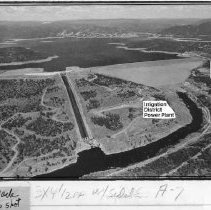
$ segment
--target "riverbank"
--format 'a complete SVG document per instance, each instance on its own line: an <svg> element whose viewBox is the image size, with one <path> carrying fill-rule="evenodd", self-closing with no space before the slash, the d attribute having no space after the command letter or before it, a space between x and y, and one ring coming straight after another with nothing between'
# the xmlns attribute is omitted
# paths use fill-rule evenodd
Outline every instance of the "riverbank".
<svg viewBox="0 0 211 210"><path fill-rule="evenodd" d="M66 167L48 174L37 176L35 178L55 178L77 179L83 176L94 172L107 170L112 168L125 167L132 164L137 163L142 161L153 157L158 154L162 150L171 146L174 146L191 133L196 132L201 128L203 120L202 109L198 108L194 101L191 100L185 93L179 92L178 95L184 102L189 109L192 116L192 122L167 136L157 141L142 147L136 148L132 150L115 154L106 155L98 148L93 148L89 150L78 153L78 158L77 162Z"/></svg>

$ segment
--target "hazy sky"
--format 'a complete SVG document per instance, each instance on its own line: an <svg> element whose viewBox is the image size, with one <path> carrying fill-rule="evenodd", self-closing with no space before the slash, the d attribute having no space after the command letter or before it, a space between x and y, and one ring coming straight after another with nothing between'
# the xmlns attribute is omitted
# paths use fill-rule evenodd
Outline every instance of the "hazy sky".
<svg viewBox="0 0 211 210"><path fill-rule="evenodd" d="M119 6L111 5L98 5L70 6L67 5L63 6L0 6L0 20L10 20L14 21L21 20L38 20L45 21L60 20L71 19L69 20L78 19L99 19L132 18L194 18L211 18L211 5L146 5L133 6L123 5Z"/></svg>

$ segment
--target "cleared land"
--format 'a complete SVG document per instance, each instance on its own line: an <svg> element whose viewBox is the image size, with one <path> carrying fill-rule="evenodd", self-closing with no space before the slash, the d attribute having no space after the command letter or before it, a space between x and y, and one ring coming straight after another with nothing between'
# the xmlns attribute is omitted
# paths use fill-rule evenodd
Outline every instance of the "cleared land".
<svg viewBox="0 0 211 210"><path fill-rule="evenodd" d="M156 87L157 86L173 84L184 82L188 77L192 69L198 67L202 62L201 58L196 57L194 58L177 59L171 60L163 60L155 61L141 62L124 64L120 64L100 67L95 67L91 68L91 72L94 73L104 74L105 75L122 79L131 81L139 84L143 84Z"/></svg>
<svg viewBox="0 0 211 210"><path fill-rule="evenodd" d="M91 130L92 135L106 154L117 153L122 151L126 151L131 149L149 144L167 135L188 123L192 120L189 112L185 105L178 97L174 91L164 91L125 80L115 78L87 71L74 71L69 73L69 77L72 80L79 98L80 103L82 106L83 113ZM167 120L143 119L142 114L142 100L166 100L176 113L177 118Z"/></svg>

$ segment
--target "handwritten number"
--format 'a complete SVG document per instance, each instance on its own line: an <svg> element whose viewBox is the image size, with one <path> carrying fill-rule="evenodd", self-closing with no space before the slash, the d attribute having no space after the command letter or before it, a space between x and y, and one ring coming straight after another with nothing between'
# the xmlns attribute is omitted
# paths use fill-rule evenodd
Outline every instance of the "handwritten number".
<svg viewBox="0 0 211 210"><path fill-rule="evenodd" d="M180 187L181 189L175 198L175 201L179 198L182 193L183 193L184 189L183 187Z"/></svg>

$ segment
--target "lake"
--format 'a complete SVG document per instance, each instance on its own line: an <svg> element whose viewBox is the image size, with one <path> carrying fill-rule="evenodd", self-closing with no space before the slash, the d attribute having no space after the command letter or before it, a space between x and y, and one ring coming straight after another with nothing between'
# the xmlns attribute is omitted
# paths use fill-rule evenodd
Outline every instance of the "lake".
<svg viewBox="0 0 211 210"><path fill-rule="evenodd" d="M175 84L183 82L187 79L190 74L191 70L197 67L202 63L202 59L198 57L191 57L193 58L174 59L143 62L130 63L113 65L100 67L96 67L90 68L92 73L96 73L103 74L109 76L131 81L137 83L155 87L164 85L168 85Z"/></svg>
<svg viewBox="0 0 211 210"><path fill-rule="evenodd" d="M138 51L131 51L123 49L117 49L115 45L107 44L113 42L119 42L119 39L78 39L68 38L64 39L54 39L53 42L43 42L43 40L28 40L18 41L15 46L20 46L28 48L42 53L48 57L55 56L59 57L50 61L42 63L35 63L27 64L12 66L0 66L0 70L11 70L23 68L42 68L46 71L50 72L55 71L60 71L64 70L69 66L77 66L83 68L98 66L104 66L116 64L130 63L137 62L150 61L172 59L176 59L181 58L176 54L169 54L160 52L155 52L149 53Z"/></svg>

